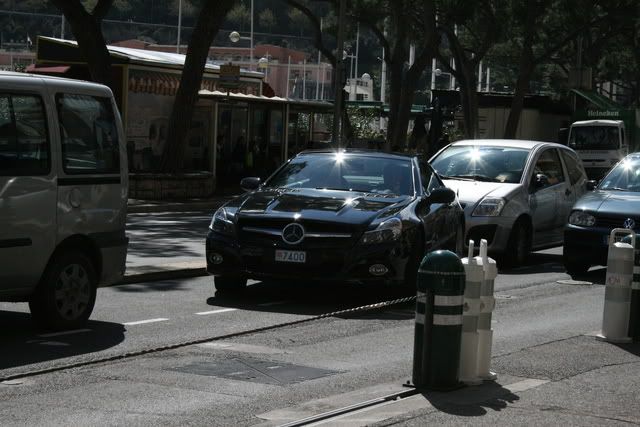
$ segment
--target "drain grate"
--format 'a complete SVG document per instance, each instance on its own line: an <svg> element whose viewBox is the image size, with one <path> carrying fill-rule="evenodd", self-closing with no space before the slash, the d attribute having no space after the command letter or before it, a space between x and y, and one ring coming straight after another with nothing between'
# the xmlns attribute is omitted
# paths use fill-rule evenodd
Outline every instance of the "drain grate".
<svg viewBox="0 0 640 427"><path fill-rule="evenodd" d="M170 369L171 370L191 374L209 376L274 385L288 385L340 373L335 371L280 362L255 359L251 358L236 358L217 361L198 362Z"/></svg>

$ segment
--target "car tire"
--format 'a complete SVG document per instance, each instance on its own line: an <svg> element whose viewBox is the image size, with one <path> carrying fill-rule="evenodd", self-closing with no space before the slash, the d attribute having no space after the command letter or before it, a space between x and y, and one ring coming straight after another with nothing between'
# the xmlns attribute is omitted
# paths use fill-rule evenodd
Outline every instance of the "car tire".
<svg viewBox="0 0 640 427"><path fill-rule="evenodd" d="M503 259L507 267L515 267L524 265L531 251L531 233L530 228L524 220L518 220L514 225L509 236L507 247Z"/></svg>
<svg viewBox="0 0 640 427"><path fill-rule="evenodd" d="M29 305L34 321L42 328L52 330L61 330L76 329L85 325L92 312L96 300L97 277L93 264L86 256L79 252L73 251L58 254L51 260L44 273L34 295L30 298Z"/></svg>
<svg viewBox="0 0 640 427"><path fill-rule="evenodd" d="M563 263L568 275L573 276L584 276L588 271L591 266L588 262L566 253L566 247L563 250Z"/></svg>
<svg viewBox="0 0 640 427"><path fill-rule="evenodd" d="M217 292L228 293L237 293L243 291L246 287L247 280L245 277L237 276L215 276L214 279L214 284Z"/></svg>

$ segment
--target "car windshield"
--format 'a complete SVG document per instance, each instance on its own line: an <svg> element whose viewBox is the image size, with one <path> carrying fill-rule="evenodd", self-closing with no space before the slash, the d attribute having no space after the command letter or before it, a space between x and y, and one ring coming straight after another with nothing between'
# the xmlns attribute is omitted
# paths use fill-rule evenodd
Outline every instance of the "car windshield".
<svg viewBox="0 0 640 427"><path fill-rule="evenodd" d="M411 163L409 159L364 156L347 153L310 153L299 155L289 162L264 184L264 188L299 188L324 189L400 195L414 195Z"/></svg>
<svg viewBox="0 0 640 427"><path fill-rule="evenodd" d="M635 192L640 192L640 158L633 158L629 159L626 159L621 162L611 170L598 187L601 190L613 190Z"/></svg>
<svg viewBox="0 0 640 427"><path fill-rule="evenodd" d="M612 126L577 126L571 128L569 139L569 147L576 150L618 150L620 145L619 128Z"/></svg>
<svg viewBox="0 0 640 427"><path fill-rule="evenodd" d="M510 147L462 145L458 146L453 145L442 152L431 162L434 169L445 179L469 179L479 181L510 183L520 183L525 164L529 151L525 149Z"/></svg>

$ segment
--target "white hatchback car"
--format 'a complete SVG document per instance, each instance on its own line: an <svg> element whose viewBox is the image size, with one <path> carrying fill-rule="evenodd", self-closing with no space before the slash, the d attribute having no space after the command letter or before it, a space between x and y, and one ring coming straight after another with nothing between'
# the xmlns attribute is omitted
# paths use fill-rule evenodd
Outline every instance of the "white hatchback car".
<svg viewBox="0 0 640 427"><path fill-rule="evenodd" d="M510 265L519 265L525 262L530 251L562 245L564 226L573 205L587 189L587 179L583 166L575 152L566 146L549 142L491 139L458 141L442 149L430 159L430 163L448 186L456 191L465 212L466 228L465 241L486 239L490 253Z"/></svg>
<svg viewBox="0 0 640 427"><path fill-rule="evenodd" d="M105 86L76 80L0 72L0 301L28 301L33 317L41 325L50 329L67 329L80 327L91 314L96 296L96 286L118 283L124 274L127 245L125 230L128 184L126 148L121 121L111 90Z"/></svg>

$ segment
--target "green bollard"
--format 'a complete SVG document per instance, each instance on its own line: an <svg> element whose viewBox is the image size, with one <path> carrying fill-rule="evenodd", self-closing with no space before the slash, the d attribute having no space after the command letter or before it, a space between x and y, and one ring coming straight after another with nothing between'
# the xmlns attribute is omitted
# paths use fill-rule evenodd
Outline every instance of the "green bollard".
<svg viewBox="0 0 640 427"><path fill-rule="evenodd" d="M436 390L449 390L461 387L458 376L462 329L465 280L465 272L463 264L456 254L451 251L439 250L425 255L418 271L417 282L418 296L424 291L424 322L422 327L418 329L420 312L416 312L416 332L415 343L422 343L414 349L413 383L415 387ZM416 306L418 310L421 302L419 299Z"/></svg>

